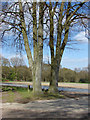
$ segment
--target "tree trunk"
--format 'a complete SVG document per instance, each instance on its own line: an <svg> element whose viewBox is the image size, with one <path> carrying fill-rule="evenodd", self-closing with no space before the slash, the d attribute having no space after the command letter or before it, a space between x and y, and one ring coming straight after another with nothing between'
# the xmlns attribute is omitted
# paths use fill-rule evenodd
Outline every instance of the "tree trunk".
<svg viewBox="0 0 90 120"><path fill-rule="evenodd" d="M57 79L58 73L56 73L57 69L56 71L56 67L52 66L51 69L51 75L50 86L49 91L50 93L54 93L58 92L58 87L57 89L58 85L58 80Z"/></svg>
<svg viewBox="0 0 90 120"><path fill-rule="evenodd" d="M42 68L43 54L43 16L42 12L43 8L43 3L39 3L39 21L38 32L38 36L37 33L37 26L36 11L36 3L33 3L33 12L34 10L33 17L33 32L34 46L34 58L33 73L33 91L35 95L42 94L41 84L42 74Z"/></svg>
<svg viewBox="0 0 90 120"><path fill-rule="evenodd" d="M63 18L63 14L64 2L62 2L61 5L60 12L60 16L58 21L57 34L57 39L56 52L56 56L55 54L54 59L52 59L53 55L52 57L53 51L51 51L51 76L50 87L50 91L55 92L59 91L58 90L57 88L58 86L59 73L59 69L62 57L65 47L67 43L69 31L69 26L71 25L67 24L65 27L65 34L63 42L61 44L62 31L63 31L62 27L62 23L61 25ZM68 19L69 15L69 9L67 12L66 19ZM68 3L68 9L70 7L70 3ZM53 22L52 25L53 27ZM53 37L53 34L52 35Z"/></svg>
<svg viewBox="0 0 90 120"><path fill-rule="evenodd" d="M41 64L37 58L36 64L33 65L32 77L33 81L33 91L34 95L40 95L42 93L41 84Z"/></svg>
<svg viewBox="0 0 90 120"><path fill-rule="evenodd" d="M33 86L33 91L34 95L40 95L41 91L42 91L41 86L41 62L40 57L42 57L38 54L40 54L40 47L37 40L37 25L36 10L36 2L33 2L33 45L34 53L33 51L34 55L34 59L33 61L31 51L29 47L28 37L27 35L25 22L24 17L23 9L21 0L19 0L20 15L21 22L22 28L21 26L24 42L25 48L27 55L29 64L32 70L32 74Z"/></svg>
<svg viewBox="0 0 90 120"><path fill-rule="evenodd" d="M53 24L54 11L52 11L52 5L50 1L49 13L50 15L50 42L49 43L51 55L51 75L50 86L49 91L50 93L54 93L58 91L57 86L58 88L58 84L56 74L56 66L55 68L56 65L54 55L54 36L53 38L54 34L54 22Z"/></svg>

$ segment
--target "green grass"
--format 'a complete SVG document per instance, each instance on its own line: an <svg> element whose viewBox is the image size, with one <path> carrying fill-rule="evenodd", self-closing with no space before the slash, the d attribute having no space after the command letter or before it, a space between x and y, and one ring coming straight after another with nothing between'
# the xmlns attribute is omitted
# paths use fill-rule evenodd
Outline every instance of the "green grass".
<svg viewBox="0 0 90 120"><path fill-rule="evenodd" d="M5 100L7 102L11 102L9 103L14 102L15 96L13 92L12 91L8 91L7 93L8 94L4 96L2 92L2 101Z"/></svg>
<svg viewBox="0 0 90 120"><path fill-rule="evenodd" d="M23 88L10 86L2 86L2 90L5 91L18 91L27 90L27 88Z"/></svg>
<svg viewBox="0 0 90 120"><path fill-rule="evenodd" d="M28 92L26 91L22 91L24 92L19 92L22 97L23 98L18 101L21 103L27 103L31 101L40 100L49 100L54 99L65 98L64 95L56 94L51 94L47 93L47 94L44 93L41 95L36 96L35 94L34 96L32 91Z"/></svg>
<svg viewBox="0 0 90 120"><path fill-rule="evenodd" d="M55 94L51 93L53 94L46 92L41 93L43 94L37 95L37 96L33 94L32 90L29 91L25 88L15 88L14 86L13 90L14 88L13 92L10 88L11 87L7 87L6 89L5 87L6 91L5 93L3 92L2 91L3 96L2 94L2 100L6 102L16 102L23 103L27 103L31 101L38 100L47 100L54 99L65 98L64 95L62 95L58 93L59 94Z"/></svg>
<svg viewBox="0 0 90 120"><path fill-rule="evenodd" d="M12 83L16 81L1 81L4 83L8 82L12 82Z"/></svg>
<svg viewBox="0 0 90 120"><path fill-rule="evenodd" d="M32 90L27 91L27 89L18 89L18 93L20 94L23 99L21 99L21 102L27 102L36 100L40 100L51 99L64 98L65 98L64 95L58 94L60 93L55 94L51 93L53 94L46 92L42 92L42 94L36 95L34 95Z"/></svg>

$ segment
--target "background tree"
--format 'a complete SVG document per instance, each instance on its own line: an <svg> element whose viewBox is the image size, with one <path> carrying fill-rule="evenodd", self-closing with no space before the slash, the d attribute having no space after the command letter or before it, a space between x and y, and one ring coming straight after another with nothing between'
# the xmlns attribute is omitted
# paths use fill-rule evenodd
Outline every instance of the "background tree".
<svg viewBox="0 0 90 120"><path fill-rule="evenodd" d="M24 66L25 65L25 62L24 61L23 58L19 58L19 57L13 57L10 59L10 62L11 62L11 66L13 66L15 70L15 73L13 73L14 75L13 76L15 76L16 80L18 79L17 77L18 77L18 75L17 76L18 72L17 72L17 67L19 67L19 66ZM16 75L16 76L15 75Z"/></svg>
<svg viewBox="0 0 90 120"><path fill-rule="evenodd" d="M24 62L23 58L16 57L12 57L10 60L11 66L16 67L21 66L25 66L25 62Z"/></svg>
<svg viewBox="0 0 90 120"><path fill-rule="evenodd" d="M11 81L13 81L17 80L17 73L15 72L15 68L10 67L8 71L8 74L7 79Z"/></svg>
<svg viewBox="0 0 90 120"><path fill-rule="evenodd" d="M7 58L1 57L1 62L2 66L6 66L9 67L10 66L10 62Z"/></svg>
<svg viewBox="0 0 90 120"><path fill-rule="evenodd" d="M29 68L26 66L21 66L17 67L17 80L19 81L23 80L21 81L32 81L32 73L30 69L31 68Z"/></svg>
<svg viewBox="0 0 90 120"><path fill-rule="evenodd" d="M6 66L2 66L2 80L7 80L9 73L9 67Z"/></svg>
<svg viewBox="0 0 90 120"><path fill-rule="evenodd" d="M17 77L17 81L32 81L32 72L30 68L26 66L23 66L23 63L21 66L17 66L17 70L15 73L15 67L11 66L6 66L6 65L4 66L3 64L2 69L2 80L4 81L8 80L13 81L15 81ZM83 83L89 83L88 78L88 68L84 68L80 69L75 68L75 70L73 70L66 68L62 68L62 66L59 70L59 77L58 82L73 82L73 83L75 82L80 83L78 82ZM42 81L45 82L50 82L51 78L51 74L50 69L51 71L51 66L48 64L44 64L43 62L42 66L43 70L42 68ZM9 61L7 58L6 59Z"/></svg>
<svg viewBox="0 0 90 120"><path fill-rule="evenodd" d="M9 73L10 63L8 59L4 57L1 56L1 60L2 70L2 74L3 72L2 77L5 79L7 79Z"/></svg>

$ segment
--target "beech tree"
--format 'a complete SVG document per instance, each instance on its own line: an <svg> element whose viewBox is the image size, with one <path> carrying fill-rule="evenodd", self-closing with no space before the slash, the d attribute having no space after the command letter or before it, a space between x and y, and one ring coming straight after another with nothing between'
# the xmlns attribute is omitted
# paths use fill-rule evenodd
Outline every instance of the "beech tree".
<svg viewBox="0 0 90 120"><path fill-rule="evenodd" d="M43 51L43 11L44 6L42 5L45 3L38 2L40 3L35 2L31 3L32 2L23 2L22 4L21 0L17 0L19 1L14 3L5 3L5 7L6 5L7 4L8 8L3 7L2 10L1 14L2 20L2 24L9 25L3 32L2 36L6 33L4 32L10 31L14 32L15 36L16 35L18 36L13 40L16 42L18 42L19 49L21 48L19 47L23 44L24 45L28 60L29 65L32 71L33 87L33 93L36 95L42 93L41 82L41 73L42 69ZM33 54L30 48L30 43L31 41L29 33L30 33L31 29L32 29L33 33ZM40 23L37 23L37 12L36 14L37 6L39 9L39 18L38 22ZM29 27L33 26L33 30L32 28ZM2 42L4 41L2 38Z"/></svg>
<svg viewBox="0 0 90 120"><path fill-rule="evenodd" d="M85 21L88 17L88 14L84 12L82 12L83 6L86 7L88 6L84 3L86 2L75 2L77 3L70 2L64 3L66 2L49 2L49 4L47 4L47 5L49 9L49 13L48 11L49 17L49 19L50 23L48 31L50 31L49 34L50 37L49 44L51 56L51 75L50 86L49 91L52 92L56 92L59 90L57 89L58 85L59 71L60 65L64 51L66 46L69 41L69 38L70 30L76 23L80 21L81 25L82 23L83 25L86 29L88 25L86 21L86 24ZM55 38L55 34L53 33L56 31L57 38ZM55 26L56 23L56 28Z"/></svg>

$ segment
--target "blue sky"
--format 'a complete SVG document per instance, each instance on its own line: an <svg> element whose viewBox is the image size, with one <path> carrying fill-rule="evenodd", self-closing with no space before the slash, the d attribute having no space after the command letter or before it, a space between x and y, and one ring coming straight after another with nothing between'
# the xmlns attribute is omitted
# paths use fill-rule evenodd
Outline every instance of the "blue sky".
<svg viewBox="0 0 90 120"><path fill-rule="evenodd" d="M81 68L89 66L88 65L88 40L85 36L85 32L82 31L82 32L76 34L74 38L78 41L78 44L73 45L73 48L76 48L76 50L72 50L66 49L63 56L62 62L62 66L65 67L69 68L69 66L72 70L73 69L76 67L77 68ZM80 40L82 41L79 41ZM77 50L78 49L80 50Z"/></svg>
<svg viewBox="0 0 90 120"><path fill-rule="evenodd" d="M78 44L70 45L70 46L76 50L69 49L66 48L62 57L62 59L61 63L62 67L68 68L71 69L75 70L73 69L77 68L81 68L89 66L88 65L88 40L85 36L85 31L76 31L74 34L74 31L72 35L71 36L72 41L73 39L77 41ZM14 47L10 47L11 46L7 47L3 47L2 50L2 55L7 58L9 59L16 56L16 54L17 56L16 51ZM44 57L43 61L46 63L47 63L49 59L50 62L50 52L48 47L46 47L48 46L44 47L44 55L43 59ZM27 57L24 51L23 53L23 57L25 61L25 62L27 65L28 67L28 62ZM6 36L10 36L12 34L6 34ZM81 28L80 27L80 26L78 27L76 26L77 29ZM13 39L11 36L10 39ZM77 50L75 49L79 49L80 50Z"/></svg>
<svg viewBox="0 0 90 120"><path fill-rule="evenodd" d="M71 38L74 39L77 41L77 44L71 44L71 45L73 49L66 48L62 57L62 59L61 63L62 67L69 68L74 70L76 68L81 68L89 66L88 65L88 40L85 36L85 32L83 32L85 31L79 32L75 35L73 35L75 36ZM50 55L50 52L49 54L46 46L46 49L44 51L44 61L48 61L48 57L46 57Z"/></svg>
<svg viewBox="0 0 90 120"><path fill-rule="evenodd" d="M80 68L87 67L88 65L88 40L85 36L85 32L84 31L80 32L79 32L72 37L72 39L75 39L76 40L78 44L75 44L71 46L75 49L74 50L66 48L63 55L61 63L62 67L68 68L74 70L76 68ZM2 48L2 55L7 58L10 59L11 57L15 57L16 55L20 56L16 53L16 49L13 47L9 47L11 46ZM44 59L43 59L46 64L50 58L49 48L47 46L45 47L44 48ZM25 61L25 62L28 66L28 62L27 57L24 51L23 57ZM80 40L82 41L79 41ZM80 50L77 50L78 49Z"/></svg>

